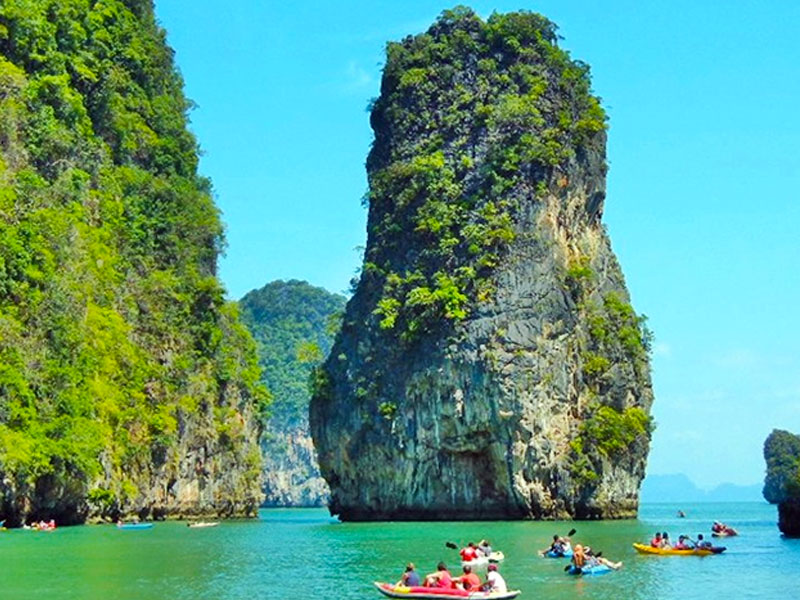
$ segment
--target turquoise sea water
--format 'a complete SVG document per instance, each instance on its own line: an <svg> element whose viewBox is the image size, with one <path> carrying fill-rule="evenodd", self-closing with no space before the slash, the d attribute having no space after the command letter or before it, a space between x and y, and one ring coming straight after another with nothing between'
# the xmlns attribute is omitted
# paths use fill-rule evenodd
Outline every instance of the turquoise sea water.
<svg viewBox="0 0 800 600"><path fill-rule="evenodd" d="M522 589L521 599L617 599L685 598L702 594L704 598L800 598L800 540L783 539L776 526L776 508L764 503L683 504L644 504L638 520L591 522L339 523L321 509L263 510L259 520L226 522L212 529L188 529L184 523L164 522L147 531L119 531L111 525L61 528L49 533L16 530L0 533L0 599L128 599L147 600L302 599L322 596L347 600L382 598L371 586L373 580L397 580L406 561L413 560L424 573L430 571L442 559L459 571L456 552L445 547L445 541L464 543L486 537L507 556L500 568L510 587ZM729 549L722 555L702 558L639 556L630 545L633 541L649 539L655 530L667 530L674 539L681 533L709 535L712 520L723 520L740 531L740 537L721 540ZM622 570L599 577L574 578L563 573L564 561L538 558L535 550L545 547L554 532L564 533L573 527L578 530L573 539L603 551L605 557L625 562ZM689 515L685 520L675 517L679 507Z"/></svg>

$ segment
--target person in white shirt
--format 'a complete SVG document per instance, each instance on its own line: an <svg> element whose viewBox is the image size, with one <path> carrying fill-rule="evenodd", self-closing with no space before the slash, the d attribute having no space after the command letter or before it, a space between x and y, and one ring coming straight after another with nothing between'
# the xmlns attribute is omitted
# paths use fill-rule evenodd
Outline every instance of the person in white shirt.
<svg viewBox="0 0 800 600"><path fill-rule="evenodd" d="M507 592L507 586L503 577L499 574L496 564L489 564L486 582L482 588L487 591L503 593Z"/></svg>

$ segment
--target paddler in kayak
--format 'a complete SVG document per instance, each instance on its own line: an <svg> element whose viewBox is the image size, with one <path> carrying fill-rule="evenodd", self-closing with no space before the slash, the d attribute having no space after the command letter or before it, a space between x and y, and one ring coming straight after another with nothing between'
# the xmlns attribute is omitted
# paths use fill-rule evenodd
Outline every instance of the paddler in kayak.
<svg viewBox="0 0 800 600"><path fill-rule="evenodd" d="M578 569L580 569L586 566L586 558L582 544L576 544L573 551L573 555L571 559L572 565Z"/></svg>
<svg viewBox="0 0 800 600"><path fill-rule="evenodd" d="M481 590L490 592L503 593L507 593L507 586L505 581L498 571L498 566L493 563L488 565L488 571L486 581L481 587Z"/></svg>
<svg viewBox="0 0 800 600"><path fill-rule="evenodd" d="M424 580L423 586L428 587L443 588L448 589L452 587L452 578L444 562L438 563L436 571L427 575Z"/></svg>
<svg viewBox="0 0 800 600"><path fill-rule="evenodd" d="M470 565L463 565L463 572L464 574L459 577L453 579L454 584L457 589L462 589L466 591L479 591L481 584L480 578L474 573L473 573Z"/></svg>
<svg viewBox="0 0 800 600"><path fill-rule="evenodd" d="M415 587L420 586L420 575L416 572L414 563L409 562L406 566L405 572L403 574L400 580L394 585L399 586Z"/></svg>
<svg viewBox="0 0 800 600"><path fill-rule="evenodd" d="M463 548L459 551L462 561L466 562L470 562L475 560L479 557L477 548L474 542L470 542L467 546Z"/></svg>
<svg viewBox="0 0 800 600"><path fill-rule="evenodd" d="M656 532L654 537L652 538L650 542L650 546L654 548L660 548L663 546L663 542L661 532Z"/></svg>
<svg viewBox="0 0 800 600"><path fill-rule="evenodd" d="M587 566L604 565L614 570L618 569L622 566L622 562L614 562L600 556L596 556L589 546L584 546L583 552Z"/></svg>
<svg viewBox="0 0 800 600"><path fill-rule="evenodd" d="M704 540L703 534L698 534L697 539L697 543L696 541L695 547L699 549L710 549L712 546L711 542Z"/></svg>
<svg viewBox="0 0 800 600"><path fill-rule="evenodd" d="M477 550L485 556L488 557L492 554L492 548L488 540L482 539L479 543Z"/></svg>
<svg viewBox="0 0 800 600"><path fill-rule="evenodd" d="M688 544L688 538L684 535L680 535L677 543L673 547L673 549L678 550L691 550L695 546Z"/></svg>
<svg viewBox="0 0 800 600"><path fill-rule="evenodd" d="M562 537L557 534L553 535L553 541L548 548L538 552L542 556L550 552L557 556L563 556L571 551L571 545L568 537Z"/></svg>
<svg viewBox="0 0 800 600"><path fill-rule="evenodd" d="M733 528L725 524L715 520L711 528L713 533L720 535L727 536L733 536L738 535L738 532Z"/></svg>

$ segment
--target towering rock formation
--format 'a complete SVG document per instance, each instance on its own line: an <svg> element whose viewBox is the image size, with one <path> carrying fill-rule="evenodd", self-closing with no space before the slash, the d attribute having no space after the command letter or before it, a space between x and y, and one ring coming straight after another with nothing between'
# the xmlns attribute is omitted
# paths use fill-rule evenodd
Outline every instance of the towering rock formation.
<svg viewBox="0 0 800 600"><path fill-rule="evenodd" d="M623 277L601 221L605 194L605 114L590 90L588 67L558 48L554 24L534 13L495 14L485 22L468 9L447 10L426 33L388 45L381 92L370 113L376 139L367 161L370 188L367 244L361 277L328 360L316 373L310 417L322 474L331 486L331 512L347 519L621 518L636 515L650 437L649 333L630 305Z"/></svg>
<svg viewBox="0 0 800 600"><path fill-rule="evenodd" d="M789 537L800 537L800 436L781 430L773 430L766 440L764 446L764 453L767 469L763 493L765 499L769 502L778 505L779 520L778 527L783 534Z"/></svg>
<svg viewBox="0 0 800 600"><path fill-rule="evenodd" d="M99 517L211 514L240 515L252 513L260 503L259 413L264 400L252 338L239 322L234 305L227 304L216 276L216 259L223 242L218 212L211 199L209 182L197 175L197 142L187 129L188 102L163 31L156 24L151 0L12 0L0 2L0 517L12 526L29 519L54 518L62 525Z"/></svg>
<svg viewBox="0 0 800 600"><path fill-rule="evenodd" d="M263 381L273 397L262 438L265 506L325 506L329 496L328 486L320 474L308 424L309 380L312 370L328 354L344 308L346 298L302 281L273 281L245 295L239 303L243 321L256 340Z"/></svg>

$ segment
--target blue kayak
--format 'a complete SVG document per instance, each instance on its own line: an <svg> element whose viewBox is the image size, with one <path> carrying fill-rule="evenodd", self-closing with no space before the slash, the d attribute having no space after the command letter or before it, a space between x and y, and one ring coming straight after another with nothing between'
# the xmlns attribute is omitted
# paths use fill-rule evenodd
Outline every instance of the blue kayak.
<svg viewBox="0 0 800 600"><path fill-rule="evenodd" d="M586 566L579 568L575 566L571 566L568 572L569 575L601 575L610 572L612 569L606 565L602 564L595 564L597 565Z"/></svg>
<svg viewBox="0 0 800 600"><path fill-rule="evenodd" d="M117 524L117 528L123 530L139 530L150 529L154 527L153 523L126 523L122 524Z"/></svg>
<svg viewBox="0 0 800 600"><path fill-rule="evenodd" d="M565 552L558 553L551 550L545 553L545 557L550 558L571 558L573 555L573 551L571 548Z"/></svg>

